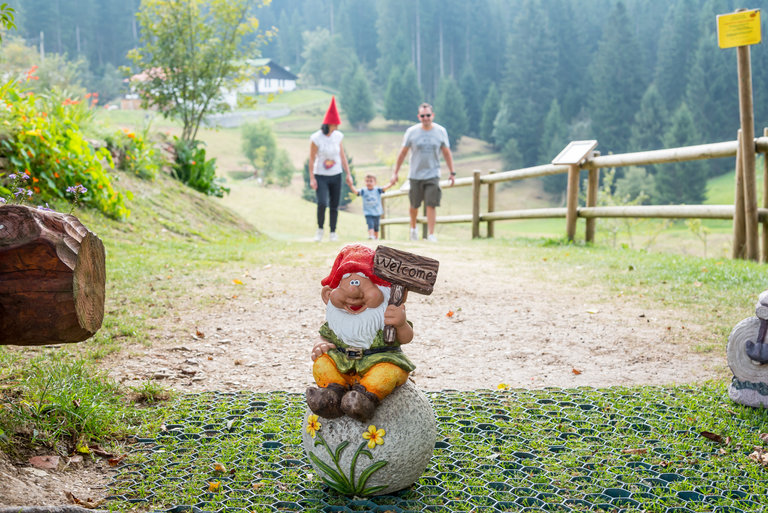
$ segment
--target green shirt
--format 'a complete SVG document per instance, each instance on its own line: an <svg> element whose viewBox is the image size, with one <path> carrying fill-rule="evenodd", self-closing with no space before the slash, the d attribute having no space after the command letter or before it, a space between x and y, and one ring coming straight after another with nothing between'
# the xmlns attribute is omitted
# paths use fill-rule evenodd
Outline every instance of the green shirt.
<svg viewBox="0 0 768 513"><path fill-rule="evenodd" d="M396 365L407 372L413 371L416 368L404 353L388 351L364 356L358 360L351 359L341 352L335 349L331 349L327 353L332 359L341 373L346 374L354 372L358 374L363 375L373 366L378 363L391 363ZM319 330L320 335L331 342L338 347L343 348L351 347L337 337L335 333L329 328L327 321ZM375 338L370 349L386 346L383 339L383 330L378 330ZM400 343L396 340L393 345L400 346ZM407 321L411 326L411 322Z"/></svg>

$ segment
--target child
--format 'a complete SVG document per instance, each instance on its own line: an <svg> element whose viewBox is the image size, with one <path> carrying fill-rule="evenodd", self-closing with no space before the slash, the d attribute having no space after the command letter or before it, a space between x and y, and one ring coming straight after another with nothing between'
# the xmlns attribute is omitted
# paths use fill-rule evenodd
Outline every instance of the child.
<svg viewBox="0 0 768 513"><path fill-rule="evenodd" d="M376 187L376 176L369 174L365 178L365 183L366 187L363 189L356 189L349 179L348 183L351 191L363 199L363 211L366 219L369 235L368 239L378 239L379 225L380 217L383 213L381 198L382 193L391 187L395 184L394 180L384 187Z"/></svg>

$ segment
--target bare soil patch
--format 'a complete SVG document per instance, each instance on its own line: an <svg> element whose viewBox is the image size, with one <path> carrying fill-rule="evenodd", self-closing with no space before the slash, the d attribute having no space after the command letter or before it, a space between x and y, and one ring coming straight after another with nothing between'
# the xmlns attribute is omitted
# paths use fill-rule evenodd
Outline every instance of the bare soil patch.
<svg viewBox="0 0 768 513"><path fill-rule="evenodd" d="M693 352L695 343L714 340L706 326L692 324L686 313L613 293L603 286L577 287L566 276L540 275L541 270L483 257L480 250L443 244L417 245L404 249L437 258L440 262L439 278L432 296L408 295L408 319L414 322L415 339L403 348L417 367L411 378L423 391L492 389L502 384L515 388L682 384L726 377L727 369L724 351ZM182 392L223 391L302 391L312 383L309 354L324 316L319 281L326 276L339 247L329 245L326 265L315 268L301 268L275 263L259 267L233 269L231 278L242 281L234 293L211 287L196 288L193 295L175 304L173 314L158 320L150 347L135 345L101 363L110 376L126 385L136 386L148 380L159 380L165 386ZM0 505L67 504L66 492L97 500L105 497L109 471L103 465L82 465L42 472L18 462L0 461L0 481L13 484L0 487Z"/></svg>

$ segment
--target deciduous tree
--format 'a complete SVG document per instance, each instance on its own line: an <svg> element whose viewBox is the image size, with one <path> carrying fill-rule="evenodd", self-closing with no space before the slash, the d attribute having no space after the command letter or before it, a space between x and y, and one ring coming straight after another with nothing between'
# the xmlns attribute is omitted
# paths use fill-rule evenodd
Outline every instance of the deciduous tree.
<svg viewBox="0 0 768 513"><path fill-rule="evenodd" d="M258 47L265 37L271 37L269 30L248 45L241 45L242 39L258 30L258 20L249 14L253 4L248 0L143 0L137 17L141 26L141 46L128 53L138 72L143 72L145 79L133 81L132 85L139 93L145 106L156 106L164 116L178 120L183 124L182 141L193 141L205 115L225 110L227 106L219 101L223 85L229 85L245 78L247 59L258 55Z"/></svg>

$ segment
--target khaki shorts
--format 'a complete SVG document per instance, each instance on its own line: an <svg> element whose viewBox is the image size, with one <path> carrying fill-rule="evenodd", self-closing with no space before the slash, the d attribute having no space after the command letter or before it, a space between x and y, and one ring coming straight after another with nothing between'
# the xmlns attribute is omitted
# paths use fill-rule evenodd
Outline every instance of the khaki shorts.
<svg viewBox="0 0 768 513"><path fill-rule="evenodd" d="M419 208L423 200L427 207L439 207L441 198L441 189L439 185L439 177L430 179L423 180L413 179L409 180L410 184L409 197L411 208Z"/></svg>

